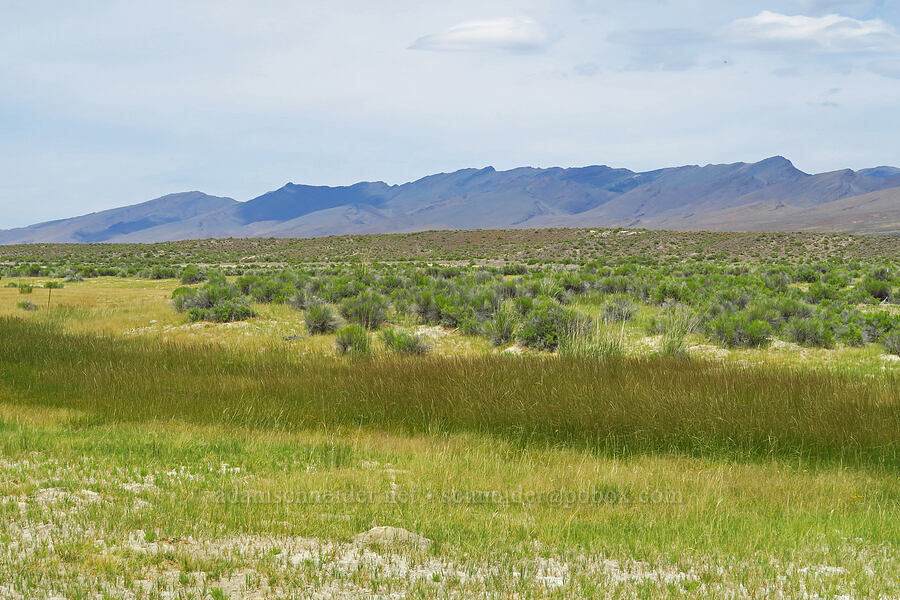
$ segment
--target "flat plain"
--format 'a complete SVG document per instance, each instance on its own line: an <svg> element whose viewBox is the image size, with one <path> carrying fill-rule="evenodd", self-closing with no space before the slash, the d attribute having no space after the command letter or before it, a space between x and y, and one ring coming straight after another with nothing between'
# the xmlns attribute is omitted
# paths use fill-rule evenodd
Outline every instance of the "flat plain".
<svg viewBox="0 0 900 600"><path fill-rule="evenodd" d="M900 290L900 239L808 234L669 233L634 230L524 230L339 237L309 240L226 240L148 245L38 245L0 248L0 598L608 598L900 598Z"/></svg>

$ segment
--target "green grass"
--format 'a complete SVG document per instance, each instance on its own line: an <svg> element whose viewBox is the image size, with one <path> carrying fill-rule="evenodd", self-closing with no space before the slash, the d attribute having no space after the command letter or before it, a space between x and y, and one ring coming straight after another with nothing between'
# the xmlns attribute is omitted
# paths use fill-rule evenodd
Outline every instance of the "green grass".
<svg viewBox="0 0 900 600"><path fill-rule="evenodd" d="M133 420L177 418L199 423L297 430L316 426L368 426L399 432L472 432L500 435L527 443L566 444L621 455L632 453L683 453L688 455L759 459L769 457L897 468L900 464L900 379L892 372L873 378L773 368L754 368L662 357L606 360L572 357L381 357L376 360L347 361L318 356L299 357L280 351L250 353L214 346L168 344L148 339L134 340L60 333L50 325L6 318L0 320L0 365L4 370L3 392L18 402L91 411L106 418Z"/></svg>
<svg viewBox="0 0 900 600"><path fill-rule="evenodd" d="M126 597L150 584L200 598L200 582L228 591L231 598L253 597L261 590L283 590L265 597L283 598L303 590L338 590L350 597L364 597L374 589L404 591L415 597L596 597L764 597L775 589L787 595L852 593L855 597L894 597L900 590L897 580L899 525L895 517L900 497L895 473L833 467L813 471L786 461L738 462L667 456L608 457L575 449L528 447L479 434L395 435L354 428L324 428L290 433L219 425L201 426L167 419L123 423L70 409L18 407L0 403L0 475L5 483L0 500L0 585L14 585L26 598L48 596L50 588L69 597L89 597L99 589L115 590L111 597ZM435 541L427 554L401 548L364 555L349 540L374 524L403 526ZM542 566L561 577L559 588L542 583ZM829 567L841 569L838 574L821 576Z"/></svg>
<svg viewBox="0 0 900 600"><path fill-rule="evenodd" d="M900 381L889 371L876 377L656 358L604 360L543 356L405 357L386 354L360 359L293 354L281 347L249 348L64 332L56 322L2 317L0 331L0 597L88 597L102 590L110 597L290 597L302 592L353 598L392 593L414 597L612 597L617 598L806 596L893 597L900 593L898 547L900 540L898 462ZM351 538L375 525L402 526L434 541L430 549L358 547Z"/></svg>

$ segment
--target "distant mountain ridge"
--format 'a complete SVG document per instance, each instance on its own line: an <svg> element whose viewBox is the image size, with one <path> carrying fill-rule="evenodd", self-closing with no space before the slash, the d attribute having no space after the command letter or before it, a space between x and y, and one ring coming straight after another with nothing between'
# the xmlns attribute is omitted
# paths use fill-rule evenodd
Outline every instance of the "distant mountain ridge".
<svg viewBox="0 0 900 600"><path fill-rule="evenodd" d="M518 168L502 172L490 167L437 174L397 186L374 181L336 187L289 184L245 202L193 192L172 194L136 205L9 230L0 230L0 244L47 242L150 242L223 237L304 237L358 233L384 233L439 229L520 228L581 226L692 230L787 230L846 231L900 235L900 168L883 166L855 171L849 169L819 174L805 174L784 157L776 156L759 162L683 166L640 172L605 166L570 168Z"/></svg>

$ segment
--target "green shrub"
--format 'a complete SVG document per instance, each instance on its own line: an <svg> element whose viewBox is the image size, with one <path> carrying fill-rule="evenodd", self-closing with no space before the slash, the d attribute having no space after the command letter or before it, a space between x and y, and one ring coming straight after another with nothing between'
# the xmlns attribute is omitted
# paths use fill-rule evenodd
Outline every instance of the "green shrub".
<svg viewBox="0 0 900 600"><path fill-rule="evenodd" d="M604 321L611 322L623 322L630 321L634 316L639 308L628 296L615 296L607 301L601 309L601 317Z"/></svg>
<svg viewBox="0 0 900 600"><path fill-rule="evenodd" d="M20 283L17 287L20 294L29 294L33 293L33 285L31 284Z"/></svg>
<svg viewBox="0 0 900 600"><path fill-rule="evenodd" d="M480 323L473 305L475 299L461 293L456 292L449 294L438 294L434 296L434 300L438 317L438 323L446 327L459 329L467 334L474 335L480 333ZM490 311L490 306L485 310Z"/></svg>
<svg viewBox="0 0 900 600"><path fill-rule="evenodd" d="M37 311L39 306L29 301L21 301L17 303L17 307L22 310L29 311Z"/></svg>
<svg viewBox="0 0 900 600"><path fill-rule="evenodd" d="M891 296L892 290L892 286L889 282L874 278L870 276L865 278L860 284L865 293L880 301L888 300Z"/></svg>
<svg viewBox="0 0 900 600"><path fill-rule="evenodd" d="M814 282L810 284L809 289L806 295L808 301L814 304L819 304L827 300L836 300L840 298L840 290L830 285L825 285L819 282Z"/></svg>
<svg viewBox="0 0 900 600"><path fill-rule="evenodd" d="M543 300L536 303L533 309L525 318L518 329L517 338L522 345L538 350L553 351L558 347L561 336L567 334L572 335L587 324L584 317L575 311L561 306L549 300Z"/></svg>
<svg viewBox="0 0 900 600"><path fill-rule="evenodd" d="M515 334L519 319L519 316L513 307L508 305L503 307L495 313L493 318L487 321L483 325L483 330L494 346L506 345L512 341Z"/></svg>
<svg viewBox="0 0 900 600"><path fill-rule="evenodd" d="M513 304L514 308L519 315L525 316L534 308L535 302L533 298L528 296L520 296L515 298Z"/></svg>
<svg viewBox="0 0 900 600"><path fill-rule="evenodd" d="M682 301L686 300L689 293L684 282L678 282L670 280L665 280L658 285L656 289L652 292L651 297L652 301L657 304L661 304L666 301Z"/></svg>
<svg viewBox="0 0 900 600"><path fill-rule="evenodd" d="M821 273L814 267L810 265L803 265L798 270L794 281L809 283L818 282L821 277Z"/></svg>
<svg viewBox="0 0 900 600"><path fill-rule="evenodd" d="M812 318L792 318L785 327L785 333L788 339L793 342L803 346L830 348L834 348L835 338L834 332L829 324L822 319Z"/></svg>
<svg viewBox="0 0 900 600"><path fill-rule="evenodd" d="M236 284L242 294L252 297L257 303L286 303L296 291L291 277L288 273L277 276L268 275L264 276L253 274L239 277Z"/></svg>
<svg viewBox="0 0 900 600"><path fill-rule="evenodd" d="M881 342L887 352L894 355L900 355L900 329L891 332L883 336Z"/></svg>
<svg viewBox="0 0 900 600"><path fill-rule="evenodd" d="M303 290L296 291L289 297L288 302L289 306L295 310L303 310L312 304Z"/></svg>
<svg viewBox="0 0 900 600"><path fill-rule="evenodd" d="M212 280L200 288L180 287L173 291L172 297L176 310L182 311L192 308L209 309L222 302L239 298L241 294L236 287L224 279L218 280Z"/></svg>
<svg viewBox="0 0 900 600"><path fill-rule="evenodd" d="M496 284L493 289L499 298L506 299L512 299L519 295L519 293L516 282L512 281L504 281Z"/></svg>
<svg viewBox="0 0 900 600"><path fill-rule="evenodd" d="M174 267L164 266L154 266L149 273L149 278L154 280L169 279L174 279L177 275L176 269Z"/></svg>
<svg viewBox="0 0 900 600"><path fill-rule="evenodd" d="M186 312L190 321L230 322L244 320L258 316L247 299L241 296L235 286L227 282L224 278L211 281L200 288L179 287L172 292L172 299L175 309L180 312Z"/></svg>
<svg viewBox="0 0 900 600"><path fill-rule="evenodd" d="M710 338L723 346L729 348L746 348L763 347L769 344L772 331L771 325L766 321L759 319L754 319L745 311L720 314L707 323L705 329Z"/></svg>
<svg viewBox="0 0 900 600"><path fill-rule="evenodd" d="M61 289L64 287L63 283L55 281L49 281L44 283L43 287L46 289Z"/></svg>
<svg viewBox="0 0 900 600"><path fill-rule="evenodd" d="M388 306L387 300L379 294L371 291L366 291L354 296L345 298L341 303L340 308L341 315L349 321L360 325L371 330L377 329L385 320Z"/></svg>
<svg viewBox="0 0 900 600"><path fill-rule="evenodd" d="M504 276L521 275L525 274L527 271L526 265L518 264L506 264L501 268L501 272Z"/></svg>
<svg viewBox="0 0 900 600"><path fill-rule="evenodd" d="M423 337L419 335L397 330L388 329L382 332L381 339L387 348L396 353L418 355L424 354L431 350L430 346L426 343Z"/></svg>
<svg viewBox="0 0 900 600"><path fill-rule="evenodd" d="M311 335L327 334L335 332L338 327L338 322L330 306L326 304L320 304L308 308L304 316L307 332Z"/></svg>
<svg viewBox="0 0 900 600"><path fill-rule="evenodd" d="M543 296L557 300L561 300L565 291L562 285L561 285L551 277L546 277L531 284L531 292L536 297Z"/></svg>
<svg viewBox="0 0 900 600"><path fill-rule="evenodd" d="M371 350L371 338L365 327L358 325L348 325L338 331L336 336L335 345L335 349L338 354L343 355L347 354L360 356L369 354Z"/></svg>
<svg viewBox="0 0 900 600"><path fill-rule="evenodd" d="M836 331L837 339L848 346L855 347L860 347L864 345L866 340L862 327L855 323L845 323Z"/></svg>
<svg viewBox="0 0 900 600"><path fill-rule="evenodd" d="M185 312L187 309L192 307L192 302L197 293L195 289L186 287L180 287L173 290L172 297L173 305L177 312Z"/></svg>
<svg viewBox="0 0 900 600"><path fill-rule="evenodd" d="M257 314L244 297L219 301L210 308L203 308L195 307L188 309L187 313L190 321L207 321L223 323L245 320L257 316Z"/></svg>
<svg viewBox="0 0 900 600"><path fill-rule="evenodd" d="M797 299L785 296L777 297L767 302L779 315L778 322L785 322L794 317L808 317L813 314L814 308L808 304Z"/></svg>
<svg viewBox="0 0 900 600"><path fill-rule="evenodd" d="M422 322L431 324L439 322L439 311L432 292L428 290L423 290L418 295L414 302L414 311Z"/></svg>
<svg viewBox="0 0 900 600"><path fill-rule="evenodd" d="M184 284L192 284L202 282L207 278L205 274L197 265L186 265L181 272L181 282Z"/></svg>

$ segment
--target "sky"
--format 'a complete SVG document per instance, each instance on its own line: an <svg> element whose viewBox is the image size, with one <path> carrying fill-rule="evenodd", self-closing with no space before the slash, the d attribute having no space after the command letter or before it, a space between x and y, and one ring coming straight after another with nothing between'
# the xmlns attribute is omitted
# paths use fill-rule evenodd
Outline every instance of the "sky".
<svg viewBox="0 0 900 600"><path fill-rule="evenodd" d="M289 182L338 186L368 179L400 184L433 173L470 167L575 166L599 164L643 170L679 165L751 161L782 154L807 173L900 163L900 0L786 0L726 2L710 0L453 0L330 1L290 0L0 1L0 229L145 201L169 193L192 190L247 200Z"/></svg>

